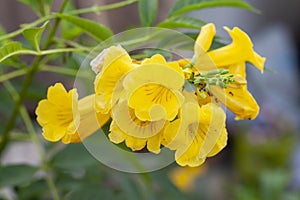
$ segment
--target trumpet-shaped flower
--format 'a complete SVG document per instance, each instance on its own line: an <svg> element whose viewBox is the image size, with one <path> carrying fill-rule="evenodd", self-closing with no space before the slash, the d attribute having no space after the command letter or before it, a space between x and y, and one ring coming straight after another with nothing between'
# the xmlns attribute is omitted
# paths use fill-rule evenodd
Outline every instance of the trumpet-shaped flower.
<svg viewBox="0 0 300 200"><path fill-rule="evenodd" d="M227 66L233 65L234 64L248 61L258 68L262 73L264 69L264 66L265 58L262 57L253 50L253 44L248 35L240 29L236 27L231 30L227 27L223 28L228 32L232 39L232 43L223 47L213 50L208 53L210 58L212 59L216 66L222 67Z"/></svg>
<svg viewBox="0 0 300 200"><path fill-rule="evenodd" d="M126 145L134 151L144 148L147 144L147 148L150 152L159 153L161 144L162 136L162 132L165 126L165 120L153 121L141 121L136 117L133 109L129 108L126 101L124 101L119 103L113 108L112 112L112 116L113 120L111 124L110 129L109 139L113 142L118 144L124 141Z"/></svg>
<svg viewBox="0 0 300 200"><path fill-rule="evenodd" d="M187 102L183 105L180 117L169 124L166 128L164 133L163 144L167 147L173 150L176 150L175 155L176 162L180 165L183 166L187 165L192 167L201 165L205 161L206 157L214 156L226 146L227 138L227 132L225 126L225 119L226 117L224 111L220 107L213 103L209 103L201 107L197 104L193 102Z"/></svg>
<svg viewBox="0 0 300 200"><path fill-rule="evenodd" d="M72 142L80 142L93 133L108 121L111 115L97 114L94 109L94 95L88 96L78 101L78 95L76 89L72 89L68 93L60 82L52 86L49 87L47 95L48 99L42 100L40 101L36 110L37 120L43 128L43 135L46 140L54 142L61 140L66 144Z"/></svg>
<svg viewBox="0 0 300 200"><path fill-rule="evenodd" d="M95 89L95 107L97 111L106 114L111 110L112 106L118 98L117 98L123 90L119 90L120 82L127 73L134 68L134 63L133 65L132 60L126 51L122 47L118 46L113 46L106 50L105 49L105 54L100 56L102 60L95 63L94 64L100 72L97 75L94 83Z"/></svg>
<svg viewBox="0 0 300 200"><path fill-rule="evenodd" d="M196 41L194 49L195 53L195 68L200 72L211 70L217 68L225 68L229 70L229 74L233 75L234 83L229 84L225 89L218 86L210 86L210 95L214 96L213 98L222 102L229 109L236 114L236 120L247 119L253 119L258 115L259 107L257 103L251 94L247 89L247 85L245 67L245 62L250 62L260 70L263 72L265 59L256 53L253 49L253 45L247 34L238 28L230 29L226 27L225 28L232 38L232 43L223 47L213 50L209 50L216 32L214 25L210 23L202 27L201 31ZM208 94L205 99L199 98L199 102L203 103L203 102L207 103L210 98Z"/></svg>
<svg viewBox="0 0 300 200"><path fill-rule="evenodd" d="M76 132L80 120L80 116L78 108L78 95L76 89L73 89L67 92L64 87L61 83L57 83L53 86L49 87L47 94L47 99L40 101L36 110L37 118L38 123L43 127L43 137L49 141L55 142L60 140L64 143L69 143Z"/></svg>
<svg viewBox="0 0 300 200"><path fill-rule="evenodd" d="M182 104L184 99L181 93L181 90L184 83L184 75L182 70L176 62L167 63L165 58L158 54L150 58L143 61L140 66L128 73L124 79L123 85L127 93L128 105L135 111L135 115L142 121L157 121L162 119L171 120L175 118Z"/></svg>

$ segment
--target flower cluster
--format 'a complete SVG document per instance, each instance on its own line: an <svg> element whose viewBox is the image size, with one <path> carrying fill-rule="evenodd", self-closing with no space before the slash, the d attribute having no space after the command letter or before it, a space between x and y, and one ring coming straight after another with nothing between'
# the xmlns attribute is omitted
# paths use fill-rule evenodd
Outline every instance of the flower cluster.
<svg viewBox="0 0 300 200"><path fill-rule="evenodd" d="M62 140L63 143L77 142L81 141L93 133L106 123L110 123L110 131L108 135L110 141L117 144L123 142L133 151L145 149L156 154L164 147L175 151L175 161L182 166L199 166L209 157L214 156L224 148L227 142L226 119L225 113L221 106L223 104L236 115L236 120L253 119L258 115L259 107L252 95L247 89L245 63L249 62L263 72L265 59L256 53L253 49L253 45L247 34L238 28L231 29L224 27L232 39L232 43L216 49L211 48L216 31L214 24L208 24L202 27L194 46L194 56L190 59L185 59L169 62L161 55L157 54L149 58L139 61L132 59L125 49L120 46L113 46L101 52L91 63L92 68L96 75L94 83L94 94L90 95L79 100L75 88L67 92L59 82L48 89L48 100L41 100L36 110L37 120L43 128L43 136L50 141L57 141Z"/></svg>

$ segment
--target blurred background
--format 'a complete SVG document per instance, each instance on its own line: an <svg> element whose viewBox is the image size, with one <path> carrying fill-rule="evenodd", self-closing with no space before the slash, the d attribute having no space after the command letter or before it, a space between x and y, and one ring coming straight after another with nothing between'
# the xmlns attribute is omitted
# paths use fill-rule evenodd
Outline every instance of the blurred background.
<svg viewBox="0 0 300 200"><path fill-rule="evenodd" d="M227 33L221 27L226 26L231 27L238 26L250 35L254 43L255 50L267 58L265 74L261 75L259 71L250 66L247 70L248 86L261 108L258 118L253 121L233 121L234 116L228 112L227 123L229 135L228 145L221 153L214 157L208 159L204 166L197 168L179 168L174 164L164 169L148 174L129 174L118 172L98 163L85 152L75 156L71 152L82 151L82 146L78 145L69 146L53 159L53 165L57 172L57 185L67 191L77 187L73 180L79 180L87 185L91 185L88 190L79 189L71 193L69 199L79 198L82 193L86 194L85 199L97 199L97 192L101 192L109 198L111 194L106 190L112 190L119 195L118 198L122 199L124 194L135 199L143 199L144 195L153 193L161 199L261 199L300 199L300 147L299 143L300 125L299 71L300 55L300 0L248 0L247 2L260 10L260 14L234 8L217 8L194 12L189 15L217 25L217 34L224 38L228 38ZM99 14L101 15L89 14L83 16L103 23L112 28L115 34L130 28L140 26L136 4L119 9ZM15 31L21 24L31 22L37 18L30 9L17 1L0 0L0 23L7 32ZM21 163L36 165L40 162L34 145L27 141L10 143L1 161L2 165ZM22 199L39 199L33 194L46 191L45 183L33 185L23 185L16 190L23 194ZM118 2L117 0L72 0L77 8L109 3ZM158 22L166 18L167 12L175 1L171 0L160 1ZM5 117L4 110L10 108L0 100L1 122L1 128L5 123ZM28 101L27 105L33 116L37 101ZM13 192L8 188L2 189L0 193L4 196L13 196ZM42 85L52 84L61 77L54 77L50 80L43 80ZM38 80L42 81L45 74L39 74ZM60 5L61 1L53 0L54 4ZM99 184L102 189L94 187Z"/></svg>

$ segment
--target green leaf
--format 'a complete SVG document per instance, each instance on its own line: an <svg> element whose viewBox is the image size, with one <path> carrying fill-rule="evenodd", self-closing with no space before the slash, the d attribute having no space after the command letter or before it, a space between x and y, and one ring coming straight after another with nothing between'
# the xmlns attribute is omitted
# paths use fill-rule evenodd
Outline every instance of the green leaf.
<svg viewBox="0 0 300 200"><path fill-rule="evenodd" d="M204 21L195 18L183 16L175 16L177 17L173 17L169 18L157 25L157 27L168 28L185 28L196 29L200 29L200 27L206 24Z"/></svg>
<svg viewBox="0 0 300 200"><path fill-rule="evenodd" d="M101 41L105 40L113 35L113 32L107 27L103 25L87 19L80 18L80 17L63 14L56 14L56 16L71 23L80 28L84 31L98 40Z"/></svg>
<svg viewBox="0 0 300 200"><path fill-rule="evenodd" d="M22 164L18 165L11 165L3 167L0 168L0 188L10 186L14 186L19 185L24 183L29 182L33 179L33 175L37 172L38 168L33 166Z"/></svg>
<svg viewBox="0 0 300 200"><path fill-rule="evenodd" d="M84 144L71 144L67 146L54 156L52 160L52 163L54 167L64 169L78 169L97 164L98 162L97 160L93 158L83 145Z"/></svg>
<svg viewBox="0 0 300 200"><path fill-rule="evenodd" d="M157 15L158 4L158 0L139 0L138 9L139 7L139 14L142 26L152 26L156 19Z"/></svg>
<svg viewBox="0 0 300 200"><path fill-rule="evenodd" d="M249 10L255 12L259 12L259 11L247 3L242 0L177 0L177 1L171 9L169 13L169 17L173 16L177 16L182 14L196 10L215 7L220 7L224 6L229 7L235 7L244 9Z"/></svg>
<svg viewBox="0 0 300 200"><path fill-rule="evenodd" d="M0 63L6 59L10 57L15 55L32 54L36 55L37 53L37 52L26 49L23 49L20 43L18 42L12 41L14 42L9 42L5 44L5 45L0 48Z"/></svg>
<svg viewBox="0 0 300 200"><path fill-rule="evenodd" d="M39 45L41 37L42 34L47 25L48 25L49 21L46 22L40 27L29 28L24 30L23 33L24 36L32 45L39 53L40 50Z"/></svg>

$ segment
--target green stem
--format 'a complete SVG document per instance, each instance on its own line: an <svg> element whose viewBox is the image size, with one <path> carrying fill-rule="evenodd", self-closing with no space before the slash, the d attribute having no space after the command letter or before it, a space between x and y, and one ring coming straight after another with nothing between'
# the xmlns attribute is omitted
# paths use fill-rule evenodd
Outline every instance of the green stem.
<svg viewBox="0 0 300 200"><path fill-rule="evenodd" d="M19 69L21 70L16 70L14 71L0 76L0 83L13 78L24 75L25 73L26 75L26 70L24 69Z"/></svg>
<svg viewBox="0 0 300 200"><path fill-rule="evenodd" d="M60 199L58 193L51 175L49 170L47 166L47 162L46 162L43 150L36 133L34 127L32 123L29 115L25 107L23 105L21 106L20 107L20 111L21 117L22 117L29 134L31 139L34 143L38 153L41 163L41 167L43 171L44 169L46 176L46 181L51 192L54 200L58 200ZM18 100L19 96L16 90L13 86L9 81L5 81L4 84L6 88L10 93L13 98L13 99Z"/></svg>
<svg viewBox="0 0 300 200"><path fill-rule="evenodd" d="M19 110L22 105L27 93L29 87L35 74L38 70L39 69L39 65L43 58L43 56L37 56L34 60L29 71L28 70L27 75L22 86L21 90L17 99L11 115L4 129L3 134L2 133L3 138L2 142L0 144L0 157L8 143L9 139L9 133L13 128L15 124L15 121L19 112ZM53 38L57 29L60 20L58 17L55 21L53 26L46 40L45 44L44 49L48 49L50 46ZM64 10L68 1L69 0L64 0L64 1L59 12L62 13Z"/></svg>
<svg viewBox="0 0 300 200"><path fill-rule="evenodd" d="M26 29L34 27L48 20L55 18L55 16L51 15L50 15L40 18L37 20L31 23L24 25L22 25L22 28L8 34L6 34L2 36L0 36L0 41L10 38L14 37L20 34Z"/></svg>

